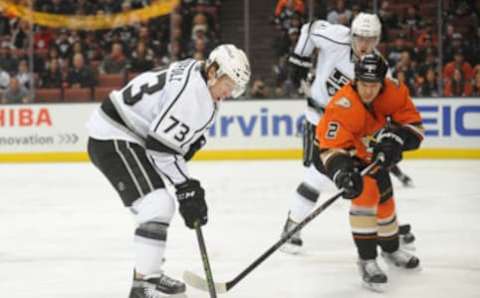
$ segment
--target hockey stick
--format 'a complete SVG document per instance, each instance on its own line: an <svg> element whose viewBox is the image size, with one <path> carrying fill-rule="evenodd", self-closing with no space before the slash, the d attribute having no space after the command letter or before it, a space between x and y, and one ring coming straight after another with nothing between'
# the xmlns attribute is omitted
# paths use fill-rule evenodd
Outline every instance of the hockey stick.
<svg viewBox="0 0 480 298"><path fill-rule="evenodd" d="M214 287L216 288L218 293L225 293L235 286L239 282L248 274L265 260L286 242L296 233L320 214L334 202L343 195L344 191L342 188L341 190L314 210L302 221L298 225L285 235L252 263L249 266L230 281L226 282L220 282L214 283ZM210 281L206 280L194 273L186 270L183 275L184 281L191 286L207 292L210 286ZM371 164L362 171L360 175L364 176L369 173L380 163L378 159L373 163Z"/></svg>
<svg viewBox="0 0 480 298"><path fill-rule="evenodd" d="M198 221L195 224L195 230L200 251L202 261L205 273L206 279L207 280L202 279L206 285L206 289L205 290L209 292L211 298L217 298L214 280L213 281L213 276L210 265L206 247L202 231Z"/></svg>

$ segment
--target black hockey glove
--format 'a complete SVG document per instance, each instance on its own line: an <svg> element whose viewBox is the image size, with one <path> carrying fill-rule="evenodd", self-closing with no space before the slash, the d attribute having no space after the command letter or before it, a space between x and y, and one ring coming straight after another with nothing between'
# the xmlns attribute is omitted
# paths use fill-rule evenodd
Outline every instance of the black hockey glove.
<svg viewBox="0 0 480 298"><path fill-rule="evenodd" d="M353 159L349 156L345 154L335 154L325 165L328 175L333 181L339 189L344 189L343 197L346 199L352 199L358 196L362 193L363 189L363 178L354 165Z"/></svg>
<svg viewBox="0 0 480 298"><path fill-rule="evenodd" d="M198 151L207 143L206 139L203 135L191 144L189 149L187 153L184 155L184 159L187 161L191 160L196 153Z"/></svg>
<svg viewBox="0 0 480 298"><path fill-rule="evenodd" d="M377 136L377 142L374 146L373 155L373 160L379 159L380 165L385 168L389 168L397 163L402 160L402 151L404 141L399 130L383 129Z"/></svg>
<svg viewBox="0 0 480 298"><path fill-rule="evenodd" d="M187 227L194 229L195 227L195 222L199 222L200 226L205 225L208 219L207 210L207 206L204 198L205 194L204 190L201 186L199 181L194 179L190 179L183 183L176 186L176 193L179 204L179 211L183 218Z"/></svg>
<svg viewBox="0 0 480 298"><path fill-rule="evenodd" d="M344 191L343 197L350 200L353 199L361 194L363 190L363 179L360 173L356 170L349 170L343 169L345 170L338 170L336 174L334 174L334 182L339 189L343 189Z"/></svg>

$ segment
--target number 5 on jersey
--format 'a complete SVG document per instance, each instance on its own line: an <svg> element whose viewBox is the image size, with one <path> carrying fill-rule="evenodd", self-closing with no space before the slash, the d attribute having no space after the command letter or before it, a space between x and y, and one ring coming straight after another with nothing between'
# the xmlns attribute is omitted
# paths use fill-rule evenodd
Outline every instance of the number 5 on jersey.
<svg viewBox="0 0 480 298"><path fill-rule="evenodd" d="M174 116L170 116L169 119L173 122L163 131L166 133L170 133L174 134L174 139L180 142L184 141L186 136L190 130L189 126L181 122L176 118Z"/></svg>

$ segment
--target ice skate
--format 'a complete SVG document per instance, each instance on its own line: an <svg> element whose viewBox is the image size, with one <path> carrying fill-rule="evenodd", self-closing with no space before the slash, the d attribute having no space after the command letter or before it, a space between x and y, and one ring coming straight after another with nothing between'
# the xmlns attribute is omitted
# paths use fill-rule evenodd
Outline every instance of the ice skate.
<svg viewBox="0 0 480 298"><path fill-rule="evenodd" d="M412 179L408 176L404 174L403 174L397 178L401 181L401 182L404 187L408 187L410 188L414 187L414 185Z"/></svg>
<svg viewBox="0 0 480 298"><path fill-rule="evenodd" d="M186 288L185 284L166 275L162 273L161 274L151 275L146 276L140 279L134 277L132 288L130 293L129 298L152 298L175 297L180 298L187 297L185 294Z"/></svg>
<svg viewBox="0 0 480 298"><path fill-rule="evenodd" d="M373 291L378 292L384 292L386 288L388 279L386 275L377 263L375 259L369 260L364 260L360 259L357 263L362 280L362 285L366 288Z"/></svg>
<svg viewBox="0 0 480 298"><path fill-rule="evenodd" d="M303 242L301 238L300 231L291 236L292 237L279 249L283 252L291 254L297 254L301 252L301 247L302 249ZM283 237L290 231L294 229L297 225L297 224L288 217L283 229L283 231L281 235L281 237Z"/></svg>
<svg viewBox="0 0 480 298"><path fill-rule="evenodd" d="M408 223L404 225L400 225L399 228L399 237L400 245L402 249L413 250L415 250L415 239L416 239L414 235L411 231L411 227Z"/></svg>
<svg viewBox="0 0 480 298"><path fill-rule="evenodd" d="M390 253L382 252L381 254L384 258L387 263L396 267L416 271L420 269L420 262L418 258L412 254L401 249L399 249L392 253Z"/></svg>

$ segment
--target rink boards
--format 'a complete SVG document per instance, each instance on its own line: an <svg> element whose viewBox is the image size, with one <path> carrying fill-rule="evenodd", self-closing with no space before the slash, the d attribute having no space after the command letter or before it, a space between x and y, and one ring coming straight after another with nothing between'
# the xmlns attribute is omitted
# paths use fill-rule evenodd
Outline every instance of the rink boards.
<svg viewBox="0 0 480 298"><path fill-rule="evenodd" d="M219 114L214 124L208 132L208 144L195 158L201 160L250 159L297 159L301 157L301 126L305 104L303 100L286 100L277 100L227 101L221 105ZM5 105L0 107L0 162L33 162L84 161L89 160L85 151L87 137L85 123L92 111L98 107L98 103L74 104ZM414 102L421 113L426 131L426 137L421 150L407 154L406 158L480 158L480 98L445 98L425 99L417 98Z"/></svg>

